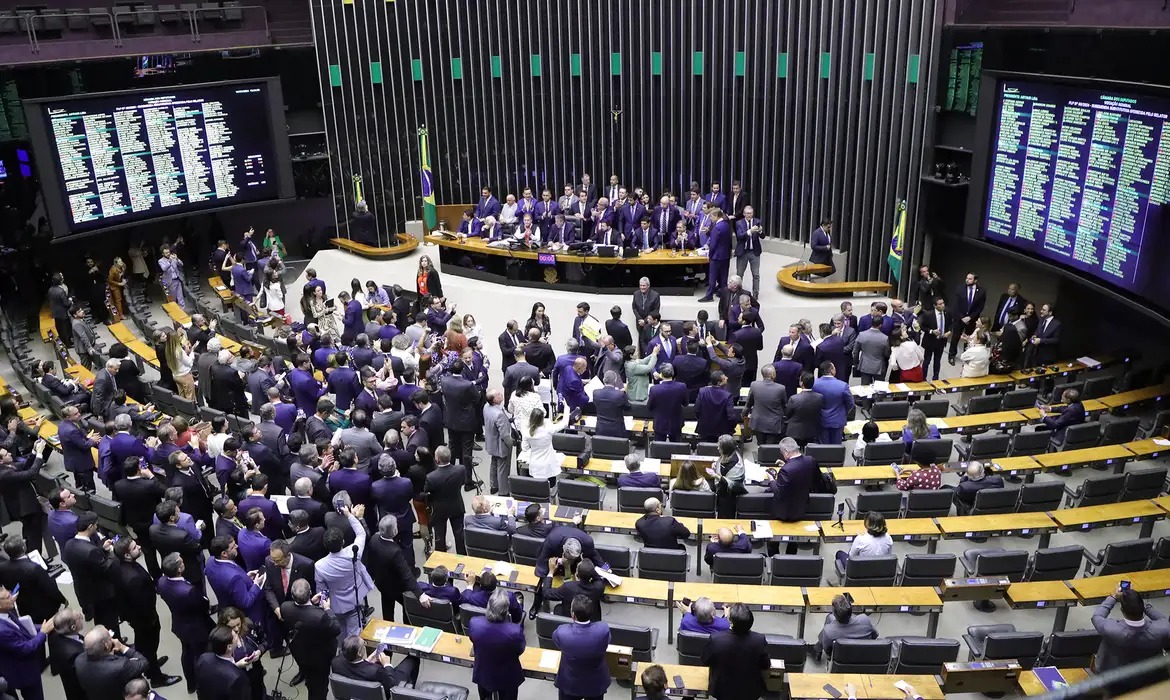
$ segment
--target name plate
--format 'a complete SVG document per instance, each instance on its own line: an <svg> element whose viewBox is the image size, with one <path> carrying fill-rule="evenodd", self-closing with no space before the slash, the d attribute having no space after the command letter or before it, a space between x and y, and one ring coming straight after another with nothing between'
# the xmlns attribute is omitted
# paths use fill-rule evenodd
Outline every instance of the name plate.
<svg viewBox="0 0 1170 700"><path fill-rule="evenodd" d="M946 601L968 601L985 600L993 598L1001 598L1010 585L1010 580L1006 578L967 578L963 579L944 579L939 590L940 598Z"/></svg>

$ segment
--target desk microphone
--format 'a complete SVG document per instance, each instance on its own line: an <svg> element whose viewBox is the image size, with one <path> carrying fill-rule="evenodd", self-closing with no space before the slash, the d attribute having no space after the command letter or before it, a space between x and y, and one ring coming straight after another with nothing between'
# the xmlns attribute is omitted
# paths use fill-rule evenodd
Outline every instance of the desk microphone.
<svg viewBox="0 0 1170 700"><path fill-rule="evenodd" d="M833 526L839 528L843 531L843 515L845 507L845 503L839 503L837 506L837 521Z"/></svg>

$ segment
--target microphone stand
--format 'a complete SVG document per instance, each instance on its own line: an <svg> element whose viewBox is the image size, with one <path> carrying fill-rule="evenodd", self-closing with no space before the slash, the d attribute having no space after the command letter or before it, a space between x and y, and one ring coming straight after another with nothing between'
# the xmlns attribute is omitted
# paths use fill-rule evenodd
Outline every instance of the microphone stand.
<svg viewBox="0 0 1170 700"><path fill-rule="evenodd" d="M834 523L832 527L838 528L843 531L843 509L839 509L837 513L837 519L836 523Z"/></svg>
<svg viewBox="0 0 1170 700"><path fill-rule="evenodd" d="M355 612L357 613L359 621L359 629L364 629L367 622L365 614L366 608L366 604L364 599L359 600L358 595L358 579L357 575L358 555L358 545L354 544L351 549L351 554L352 570L355 601ZM359 526L362 531L360 534L355 532L355 536L364 536L365 532L364 525L359 522Z"/></svg>
<svg viewBox="0 0 1170 700"><path fill-rule="evenodd" d="M292 656L291 649L291 644L301 630L301 623L298 622L286 641L286 648L289 648L289 652L281 657L270 696L271 700L285 700L287 696L280 692L279 688L286 660Z"/></svg>

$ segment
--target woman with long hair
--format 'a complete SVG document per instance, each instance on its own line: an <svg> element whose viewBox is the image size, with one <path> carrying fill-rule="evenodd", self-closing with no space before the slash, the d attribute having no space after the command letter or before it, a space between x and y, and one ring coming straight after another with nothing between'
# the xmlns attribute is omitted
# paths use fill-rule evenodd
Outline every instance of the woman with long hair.
<svg viewBox="0 0 1170 700"><path fill-rule="evenodd" d="M630 401L647 401L650 385L650 379L655 367L661 345L655 344L650 354L641 358L638 344L634 343L626 347L623 352L625 358L624 367L627 379L626 390Z"/></svg>
<svg viewBox="0 0 1170 700"><path fill-rule="evenodd" d="M165 347L165 353L168 364L171 369L173 379L179 394L182 398L194 401L196 397L196 388L192 370L195 360L195 355L184 332L171 332L167 339Z"/></svg>
<svg viewBox="0 0 1170 700"><path fill-rule="evenodd" d="M251 689L251 698L268 698L264 682L265 670L259 658L265 651L254 633L254 623L237 608L229 606L220 609L218 623L231 629L233 634L233 644L232 653L233 659L237 662L247 659L253 660L244 667Z"/></svg>
<svg viewBox="0 0 1170 700"><path fill-rule="evenodd" d="M480 337L481 330L476 323L475 317L471 314L464 314L462 318L463 333L469 342L472 338L476 338Z"/></svg>
<svg viewBox="0 0 1170 700"><path fill-rule="evenodd" d="M115 257L108 274L107 279L110 296L110 302L111 322L119 322L126 316L124 301L127 284L125 277L126 265L120 257Z"/></svg>
<svg viewBox="0 0 1170 700"><path fill-rule="evenodd" d="M836 561L843 567L847 566L849 560L854 557L868 557L887 556L891 553L893 544L892 539L887 530L886 518L879 511L869 511L864 520L866 532L855 537L847 553L843 551L836 552L835 557Z"/></svg>
<svg viewBox="0 0 1170 700"><path fill-rule="evenodd" d="M467 345L467 340L466 336L463 332L463 326L461 317L454 315L448 320L447 329L444 334L444 338L445 342L444 346L446 351L460 353Z"/></svg>
<svg viewBox="0 0 1170 700"><path fill-rule="evenodd" d="M518 382L516 391L512 393L507 406L507 412L512 418L514 428L522 435L521 454L525 453L528 449L526 440L527 432L524 427L528 425L529 417L534 409L543 406L540 394L536 391L533 379L529 376L524 376Z"/></svg>
<svg viewBox="0 0 1170 700"><path fill-rule="evenodd" d="M300 302L300 308L302 312L303 321L306 326L317 323L317 317L314 312L313 307L313 298L316 286L308 283L302 286L302 296Z"/></svg>
<svg viewBox="0 0 1170 700"><path fill-rule="evenodd" d="M390 306L390 297L386 290L378 285L374 280L367 280L365 284L366 294L366 300L370 306Z"/></svg>
<svg viewBox="0 0 1170 700"><path fill-rule="evenodd" d="M924 350L909 334L905 326L898 326L900 332L891 333L891 382L924 382L924 370L923 366Z"/></svg>
<svg viewBox="0 0 1170 700"><path fill-rule="evenodd" d="M529 445L529 453L528 466L531 477L547 479L550 486L554 488L565 456L553 449L553 436L568 426L570 418L569 412L565 412L559 421L552 423L545 420L546 416L542 407L536 407L531 411L527 424L522 432Z"/></svg>
<svg viewBox="0 0 1170 700"><path fill-rule="evenodd" d="M351 290L350 295L353 300L358 301L362 309L368 308L370 304L361 283L358 278L353 278L351 281Z"/></svg>
<svg viewBox="0 0 1170 700"><path fill-rule="evenodd" d="M287 291L284 283L279 274L271 269L267 271L263 290L264 294L265 306L270 314L279 318L287 325L291 325L291 318L287 313L285 301Z"/></svg>
<svg viewBox="0 0 1170 700"><path fill-rule="evenodd" d="M940 435L939 429L935 426L929 424L923 411L916 409L910 409L907 416L907 420L902 432L902 437L905 447L906 454L911 454L915 440L924 439L938 439Z"/></svg>
<svg viewBox="0 0 1170 700"><path fill-rule="evenodd" d="M328 334L333 337L339 337L339 326L335 310L328 305L324 290L319 286L313 285L313 295L310 301L311 308L318 327L322 335Z"/></svg>
<svg viewBox="0 0 1170 700"><path fill-rule="evenodd" d="M530 328L536 328L540 330L542 336L547 337L551 336L551 328L549 319L546 313L545 305L541 302L535 302L532 307L531 314L525 325L524 332L526 336Z"/></svg>
<svg viewBox="0 0 1170 700"><path fill-rule="evenodd" d="M679 491L711 492L711 485L709 481L701 472L695 462L687 460L680 465L678 474L669 484L669 494Z"/></svg>
<svg viewBox="0 0 1170 700"><path fill-rule="evenodd" d="M417 313L422 310L423 300L432 297L443 297L441 279L429 256L424 254L420 256L416 273L416 286L417 298L415 304L414 312Z"/></svg>

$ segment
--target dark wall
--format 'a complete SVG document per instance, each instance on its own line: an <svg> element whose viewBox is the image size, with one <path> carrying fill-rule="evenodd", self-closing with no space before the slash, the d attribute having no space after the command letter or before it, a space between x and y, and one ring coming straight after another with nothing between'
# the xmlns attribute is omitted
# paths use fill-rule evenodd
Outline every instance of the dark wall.
<svg viewBox="0 0 1170 700"><path fill-rule="evenodd" d="M897 200L907 198L913 215L920 171L920 153L941 0L663 0L653 3L630 0L536 0L521 4L499 0L464 3L442 0L406 2L313 0L313 16L339 221L353 209L352 175L359 174L385 240L419 214L418 126L428 125L438 203L475 202L480 185L518 194L523 185L561 187L587 171L600 183L616 172L624 185L643 186L656 197L665 188L681 192L692 182L742 180L771 235L804 241L822 214L835 218L834 244L849 251L850 276L882 279ZM370 65L380 62L382 83Z"/></svg>

